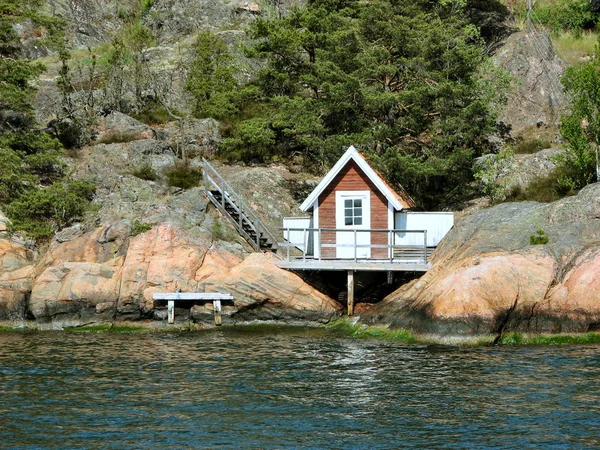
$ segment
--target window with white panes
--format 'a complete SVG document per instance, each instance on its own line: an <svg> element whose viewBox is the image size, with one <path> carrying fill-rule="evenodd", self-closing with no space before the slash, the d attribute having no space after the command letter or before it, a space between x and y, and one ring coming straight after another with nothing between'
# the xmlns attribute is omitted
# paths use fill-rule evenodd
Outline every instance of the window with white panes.
<svg viewBox="0 0 600 450"><path fill-rule="evenodd" d="M344 199L344 223L346 226L357 225L363 225L363 199Z"/></svg>

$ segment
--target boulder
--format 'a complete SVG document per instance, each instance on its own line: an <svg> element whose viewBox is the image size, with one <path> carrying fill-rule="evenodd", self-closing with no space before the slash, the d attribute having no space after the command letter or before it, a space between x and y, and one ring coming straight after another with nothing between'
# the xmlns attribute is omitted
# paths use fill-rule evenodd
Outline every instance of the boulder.
<svg viewBox="0 0 600 450"><path fill-rule="evenodd" d="M145 165L150 165L160 176L165 168L174 166L177 161L177 157L172 147L166 143L148 139L146 140L140 140L132 142L127 146L127 150L130 162L133 167L138 169Z"/></svg>
<svg viewBox="0 0 600 450"><path fill-rule="evenodd" d="M279 269L273 264L278 260L272 253L252 253L239 264L234 266L227 270L221 270L203 279L201 287L208 292L224 292L231 293L234 297L234 305L225 309L224 323L231 322L235 323L251 320L269 320L292 321L301 320L327 322L333 317L341 315L342 308L340 304L308 285L297 275L291 272Z"/></svg>
<svg viewBox="0 0 600 450"><path fill-rule="evenodd" d="M545 149L533 154L519 154L514 156L514 164L506 184L506 191L517 188L525 189L530 183L537 179L546 177L552 173L556 168L556 160L560 155L564 155L565 151L561 149L550 148Z"/></svg>
<svg viewBox="0 0 600 450"><path fill-rule="evenodd" d="M117 111L114 111L99 120L99 125L97 130L98 138L101 142L126 142L143 139L152 139L154 136L154 132L150 127L127 115Z"/></svg>
<svg viewBox="0 0 600 450"><path fill-rule="evenodd" d="M211 118L203 119L183 119L180 124L176 122L172 122L167 125L164 130L169 136L170 143L174 147L183 145L189 157L197 155L210 155L215 152L217 144L221 142L220 127L219 122Z"/></svg>
<svg viewBox="0 0 600 450"><path fill-rule="evenodd" d="M124 257L119 257L102 264L86 262L67 262L49 267L36 278L31 294L29 309L36 319L41 322L49 321L60 322L64 325L80 325L85 323L106 321L114 318L120 289L121 273Z"/></svg>
<svg viewBox="0 0 600 450"><path fill-rule="evenodd" d="M125 255L129 244L131 225L128 221L121 221L110 224L106 224L91 231L81 234L79 229L75 234L80 234L72 239L65 239L66 230L58 235L54 242L52 242L43 256L36 264L36 273L40 273L50 266L60 266L66 263L90 263L101 264L119 257Z"/></svg>
<svg viewBox="0 0 600 450"><path fill-rule="evenodd" d="M19 269L32 263L34 257L34 253L23 246L7 238L0 238L0 273L11 272Z"/></svg>
<svg viewBox="0 0 600 450"><path fill-rule="evenodd" d="M26 318L27 310L27 304L32 286L31 278L34 266L30 265L11 272L0 272L0 321L21 321Z"/></svg>
<svg viewBox="0 0 600 450"><path fill-rule="evenodd" d="M212 243L201 237L194 238L179 228L166 224L162 224L149 231L133 238L129 247L126 258L124 263L118 307L121 312L137 311L138 313L150 311L153 307L152 293L157 292L175 292L176 288L189 292L198 290L198 284L195 279L195 275L202 265L206 253Z"/></svg>
<svg viewBox="0 0 600 450"><path fill-rule="evenodd" d="M0 238L0 320L9 321L21 320L25 319L27 302L31 288L31 279L33 268L34 252L11 240L4 238Z"/></svg>
<svg viewBox="0 0 600 450"><path fill-rule="evenodd" d="M417 332L445 334L465 334L494 333L507 330L537 332L584 332L596 328L600 322L600 283L596 280L600 262L600 183L584 188L577 196L566 198L551 204L528 202L503 204L462 217L444 239L432 257L432 269L420 278L405 285L361 316L364 322L386 324L396 328L409 328ZM542 229L550 239L546 245L531 245L530 238L538 229Z"/></svg>

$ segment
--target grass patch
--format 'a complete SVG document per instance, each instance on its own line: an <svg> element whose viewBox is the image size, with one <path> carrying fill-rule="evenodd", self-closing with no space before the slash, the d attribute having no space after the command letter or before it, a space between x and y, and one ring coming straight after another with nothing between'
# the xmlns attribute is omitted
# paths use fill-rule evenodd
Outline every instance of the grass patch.
<svg viewBox="0 0 600 450"><path fill-rule="evenodd" d="M545 231L541 229L538 229L534 234L530 236L530 245L545 245L549 242L549 238Z"/></svg>
<svg viewBox="0 0 600 450"><path fill-rule="evenodd" d="M140 234L144 233L152 229L153 225L144 222L140 222L140 221L136 219L132 225L131 230L131 236L136 236Z"/></svg>
<svg viewBox="0 0 600 450"><path fill-rule="evenodd" d="M147 106L139 113L131 116L140 121L148 125L160 125L175 120L170 116L165 108L158 104L154 103ZM183 117L184 113L176 109L172 109L172 114L179 117Z"/></svg>
<svg viewBox="0 0 600 450"><path fill-rule="evenodd" d="M123 325L116 325L109 323L89 325L78 327L64 327L64 331L78 333L96 333L100 332L123 333L139 333L150 332L147 328L143 327Z"/></svg>
<svg viewBox="0 0 600 450"><path fill-rule="evenodd" d="M126 143L134 141L140 139L134 134L125 133L119 132L110 132L105 134L102 138L98 140L98 143L103 144Z"/></svg>
<svg viewBox="0 0 600 450"><path fill-rule="evenodd" d="M534 179L526 188L517 187L508 192L504 201L507 202L532 201L543 203L550 203L571 195L574 195L578 192L562 185L557 181L565 174L559 168L546 176Z"/></svg>
<svg viewBox="0 0 600 450"><path fill-rule="evenodd" d="M151 181L155 181L158 179L158 175L155 171L150 164L145 164L139 168L135 169L131 172L133 176L145 180Z"/></svg>
<svg viewBox="0 0 600 450"><path fill-rule="evenodd" d="M566 32L552 33L551 37L554 48L558 56L571 65L581 63L583 59L594 55L598 37L598 32L586 31L577 36L571 32Z"/></svg>
<svg viewBox="0 0 600 450"><path fill-rule="evenodd" d="M181 163L179 163L172 167L165 169L165 174L167 178L167 182L169 186L176 187L184 189L188 189L199 185L202 178L202 173L200 169L189 167L191 166Z"/></svg>
<svg viewBox="0 0 600 450"><path fill-rule="evenodd" d="M498 345L516 346L521 345L536 345L543 346L552 345L587 344L593 344L600 343L600 333L593 332L580 334L566 334L548 335L544 334L536 335L530 335L512 332L504 335Z"/></svg>
<svg viewBox="0 0 600 450"><path fill-rule="evenodd" d="M363 325L356 323L355 324L345 319L341 319L331 322L326 328L344 335L348 335L357 338L372 338L399 341L407 343L415 343L418 341L410 331L401 329L399 330L391 330L381 327Z"/></svg>
<svg viewBox="0 0 600 450"><path fill-rule="evenodd" d="M528 139L518 142L513 148L514 154L531 154L539 152L541 150L551 148L552 146L551 142L546 140L540 139Z"/></svg>
<svg viewBox="0 0 600 450"><path fill-rule="evenodd" d="M3 332L14 331L15 329L11 327L7 326L0 325L0 332Z"/></svg>

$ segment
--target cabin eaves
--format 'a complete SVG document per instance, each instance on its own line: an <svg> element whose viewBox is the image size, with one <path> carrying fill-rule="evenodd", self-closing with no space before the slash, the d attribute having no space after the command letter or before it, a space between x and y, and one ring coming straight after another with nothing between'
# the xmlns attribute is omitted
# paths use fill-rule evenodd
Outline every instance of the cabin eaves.
<svg viewBox="0 0 600 450"><path fill-rule="evenodd" d="M397 212L414 206L410 200L407 194L403 198L391 188L359 153L354 146L350 146L348 149L305 200L299 208L305 213L312 208L315 202L349 161L353 160L357 165L386 198Z"/></svg>

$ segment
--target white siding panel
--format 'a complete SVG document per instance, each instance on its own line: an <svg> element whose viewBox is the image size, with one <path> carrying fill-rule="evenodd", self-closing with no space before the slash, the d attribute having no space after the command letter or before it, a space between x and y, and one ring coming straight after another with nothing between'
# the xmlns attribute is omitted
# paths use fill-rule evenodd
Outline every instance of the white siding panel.
<svg viewBox="0 0 600 450"><path fill-rule="evenodd" d="M302 251L305 251L305 248L310 247L313 237L311 236L312 232L296 231L290 231L284 230L284 239L289 242ZM312 219L311 215L306 217L289 217L283 219L283 227L286 228L301 229L312 228Z"/></svg>
<svg viewBox="0 0 600 450"><path fill-rule="evenodd" d="M405 230L427 230L427 247L436 247L439 243L452 227L454 223L454 214L451 212L397 212L395 215L395 221L394 228ZM424 244L422 233L396 233L396 245L414 245L419 246Z"/></svg>

